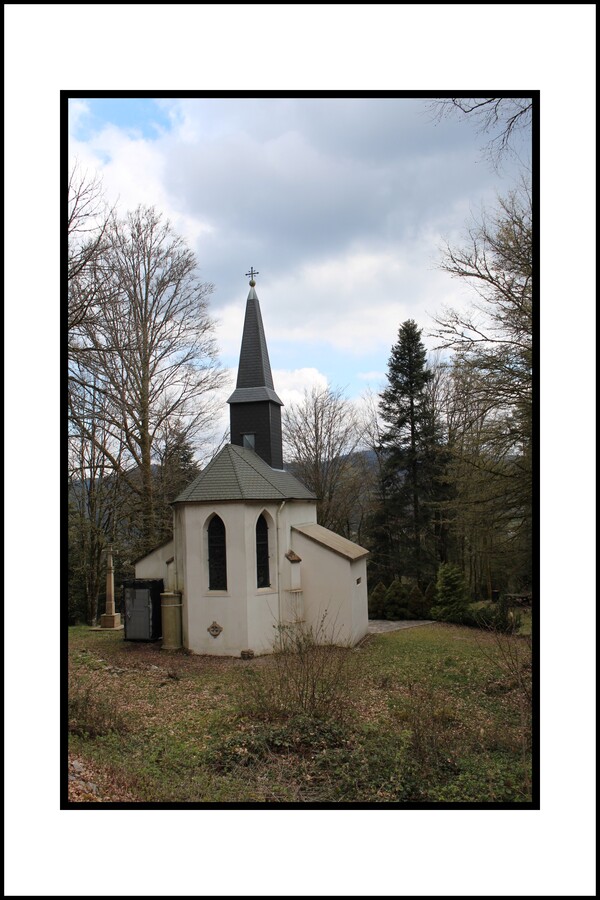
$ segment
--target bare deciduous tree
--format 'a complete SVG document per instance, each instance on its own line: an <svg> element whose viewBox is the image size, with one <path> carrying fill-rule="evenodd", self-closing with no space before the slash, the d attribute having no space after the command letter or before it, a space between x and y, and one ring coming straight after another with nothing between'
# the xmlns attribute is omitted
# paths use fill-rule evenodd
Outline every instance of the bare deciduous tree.
<svg viewBox="0 0 600 900"><path fill-rule="evenodd" d="M486 149L493 164L498 165L505 154L513 152L517 136L530 131L532 122L533 102L531 97L483 97L479 98L450 98L433 100L429 105L437 120L454 113L463 114L476 122L477 132L491 136Z"/></svg>
<svg viewBox="0 0 600 900"><path fill-rule="evenodd" d="M472 546L468 555L472 579L478 581L483 576L472 571L480 566L474 556L475 550L485 569L488 588L491 592L491 561L500 557L518 559L531 554L532 477L533 309L532 297L533 251L531 192L527 183L499 202L498 210L471 227L466 245L457 249L448 247L442 266L449 274L464 281L477 291L478 299L466 312L446 308L435 320L441 347L456 352L451 368L452 389L448 397L448 441L453 460L455 526L462 530L462 539Z"/></svg>
<svg viewBox="0 0 600 900"><path fill-rule="evenodd" d="M318 496L317 515L320 524L347 536L351 530L355 511L355 502L361 476L359 462L354 455L361 441L362 429L357 415L352 405L343 395L343 391L329 387L306 390L302 402L285 408L283 418L283 432L286 455L292 464L294 473Z"/></svg>
<svg viewBox="0 0 600 900"><path fill-rule="evenodd" d="M519 189L500 201L498 210L490 216L485 216L469 230L467 246L456 249L448 247L441 268L454 277L466 281L480 297L466 313L446 308L435 320L438 327L432 333L441 340L440 347L454 350L476 367L481 376L481 389L493 398L496 409L505 411L512 417L511 436L523 447L531 438L533 303L532 296L533 261L533 235L531 190L526 182Z"/></svg>
<svg viewBox="0 0 600 900"><path fill-rule="evenodd" d="M67 317L69 357L73 358L84 346L82 331L89 326L98 304L106 296L105 254L108 246L107 233L111 214L104 197L102 184L97 176L89 177L76 162L71 170L68 183L68 204Z"/></svg>
<svg viewBox="0 0 600 900"><path fill-rule="evenodd" d="M214 288L198 279L195 255L155 209L140 207L122 220L113 217L104 234L105 246L102 256L104 297L92 321L86 321L81 329L86 350L85 369L80 371L78 389L71 391L70 412L83 437L98 445L98 439L80 412L79 396L93 385L96 392L104 398L103 413L107 439L100 448L139 501L140 553L152 548L157 541L158 526L154 490L153 465L157 460L157 443L167 421L184 440L192 440L212 424L215 403L214 392L221 382L222 374L218 366L213 321L208 313L208 298ZM111 445L125 447L124 458L116 459Z"/></svg>
<svg viewBox="0 0 600 900"><path fill-rule="evenodd" d="M122 448L111 441L105 425L104 407L106 399L95 390L93 381L85 391L78 381L73 380L70 385L73 392L77 391L77 420L83 424L79 429L71 421L68 445L68 464L69 486L68 496L69 530L69 598L71 610L76 619L83 612L89 625L95 624L98 610L98 598L102 590L105 559L103 553L109 541L114 540L125 500L118 472L105 451L109 448L112 459L121 462Z"/></svg>

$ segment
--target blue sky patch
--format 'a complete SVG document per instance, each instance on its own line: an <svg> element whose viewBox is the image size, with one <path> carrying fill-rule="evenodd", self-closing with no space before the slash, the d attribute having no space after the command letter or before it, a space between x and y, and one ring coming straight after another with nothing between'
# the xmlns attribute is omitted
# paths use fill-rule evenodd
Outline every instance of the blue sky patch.
<svg viewBox="0 0 600 900"><path fill-rule="evenodd" d="M109 123L129 133L138 132L146 139L155 139L162 131L170 129L171 123L166 108L155 99L147 98L80 98L79 102L86 103L89 113L80 116L77 124L76 135L79 140L87 140Z"/></svg>

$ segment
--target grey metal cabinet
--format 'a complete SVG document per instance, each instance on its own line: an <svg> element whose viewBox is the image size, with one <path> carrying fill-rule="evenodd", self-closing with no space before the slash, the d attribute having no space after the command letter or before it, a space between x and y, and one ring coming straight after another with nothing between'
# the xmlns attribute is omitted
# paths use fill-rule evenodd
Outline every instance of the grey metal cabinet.
<svg viewBox="0 0 600 900"><path fill-rule="evenodd" d="M161 637L161 594L164 590L163 580L134 580L123 582L124 616L124 640L141 641L155 641Z"/></svg>

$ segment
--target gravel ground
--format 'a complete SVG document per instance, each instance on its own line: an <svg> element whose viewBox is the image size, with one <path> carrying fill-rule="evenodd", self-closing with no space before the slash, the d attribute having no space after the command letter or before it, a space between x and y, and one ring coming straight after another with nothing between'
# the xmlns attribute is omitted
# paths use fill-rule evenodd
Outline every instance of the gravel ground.
<svg viewBox="0 0 600 900"><path fill-rule="evenodd" d="M368 632L372 634L387 632L429 624L434 624L433 620L403 620L399 621L379 620L370 620L369 623Z"/></svg>

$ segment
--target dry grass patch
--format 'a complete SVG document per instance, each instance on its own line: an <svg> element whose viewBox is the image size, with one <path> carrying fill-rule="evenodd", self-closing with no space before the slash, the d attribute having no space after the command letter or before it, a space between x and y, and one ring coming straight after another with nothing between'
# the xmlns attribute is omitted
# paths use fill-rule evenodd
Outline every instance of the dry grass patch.
<svg viewBox="0 0 600 900"><path fill-rule="evenodd" d="M190 803L275 802L524 802L531 797L531 764L519 688L497 662L492 636L456 626L432 625L375 636L357 648L317 647L304 635L296 652L246 660L161 652L157 645L124 643L122 635L70 630L70 694L75 707L85 692L88 699L72 721L85 722L98 697L110 705L105 722L96 709L98 728L73 727L70 737L70 752L95 770L111 772L101 797L118 803L125 795L134 801Z"/></svg>

